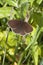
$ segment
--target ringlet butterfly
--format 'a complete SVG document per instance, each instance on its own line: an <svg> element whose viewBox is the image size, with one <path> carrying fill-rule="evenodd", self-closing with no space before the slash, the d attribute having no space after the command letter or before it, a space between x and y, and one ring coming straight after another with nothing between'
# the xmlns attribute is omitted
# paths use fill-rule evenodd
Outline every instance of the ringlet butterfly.
<svg viewBox="0 0 43 65"><path fill-rule="evenodd" d="M8 23L8 27L9 25L11 29L16 33L23 35L27 34L31 32L32 32L33 29L31 25L23 20L10 20Z"/></svg>

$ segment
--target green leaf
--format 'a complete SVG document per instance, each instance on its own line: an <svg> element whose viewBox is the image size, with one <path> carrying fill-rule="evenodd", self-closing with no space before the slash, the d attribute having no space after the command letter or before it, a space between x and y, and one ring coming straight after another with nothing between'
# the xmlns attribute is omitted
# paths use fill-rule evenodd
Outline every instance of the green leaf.
<svg viewBox="0 0 43 65"><path fill-rule="evenodd" d="M34 12L33 14L33 18L34 22L37 22L35 23L41 27L43 26L43 17L42 13Z"/></svg>
<svg viewBox="0 0 43 65"><path fill-rule="evenodd" d="M3 5L2 1L0 0L0 4Z"/></svg>
<svg viewBox="0 0 43 65"><path fill-rule="evenodd" d="M6 3L13 6L18 7L17 2L15 2L12 0L5 0Z"/></svg>
<svg viewBox="0 0 43 65"><path fill-rule="evenodd" d="M40 4L41 4L42 0L37 0L37 3Z"/></svg>
<svg viewBox="0 0 43 65"><path fill-rule="evenodd" d="M11 47L12 46L16 45L17 41L16 39L15 41L16 35L15 37L14 32L10 32L8 38L8 43Z"/></svg>
<svg viewBox="0 0 43 65"><path fill-rule="evenodd" d="M19 4L22 4L28 2L28 0L19 0Z"/></svg>
<svg viewBox="0 0 43 65"><path fill-rule="evenodd" d="M34 1L35 0L29 0L29 1L31 4L32 6Z"/></svg>
<svg viewBox="0 0 43 65"><path fill-rule="evenodd" d="M6 17L10 16L12 7L4 7L0 8L0 18ZM15 13L15 11L13 11L13 16Z"/></svg>
<svg viewBox="0 0 43 65"><path fill-rule="evenodd" d="M38 50L34 53L35 65L38 65Z"/></svg>
<svg viewBox="0 0 43 65"><path fill-rule="evenodd" d="M35 46L33 47L33 51L34 61L34 65L38 65L38 51L37 47L39 46ZM36 51L36 52L35 53L35 51Z"/></svg>
<svg viewBox="0 0 43 65"><path fill-rule="evenodd" d="M3 37L3 33L1 31L0 33L0 41L1 41Z"/></svg>

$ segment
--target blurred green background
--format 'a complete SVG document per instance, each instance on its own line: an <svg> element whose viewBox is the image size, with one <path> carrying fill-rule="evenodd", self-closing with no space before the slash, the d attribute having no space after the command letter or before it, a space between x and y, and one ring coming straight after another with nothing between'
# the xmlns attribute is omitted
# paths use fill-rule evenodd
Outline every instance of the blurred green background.
<svg viewBox="0 0 43 65"><path fill-rule="evenodd" d="M43 65L43 0L0 0L0 65ZM28 12L29 17L27 18L29 19L28 22L31 26L32 24L33 30L30 34L25 35L27 36L22 36L17 34L13 32L12 31L8 26L8 24L7 24L10 19L10 18L15 19L25 19Z"/></svg>

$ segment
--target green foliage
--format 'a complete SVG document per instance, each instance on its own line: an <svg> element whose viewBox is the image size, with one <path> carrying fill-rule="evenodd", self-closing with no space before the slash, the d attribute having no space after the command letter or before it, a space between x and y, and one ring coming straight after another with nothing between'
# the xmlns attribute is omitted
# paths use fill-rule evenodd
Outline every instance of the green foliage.
<svg viewBox="0 0 43 65"><path fill-rule="evenodd" d="M0 18L2 18L10 16L11 8L12 7L3 7L1 8L0 9ZM16 12L15 10L13 13L13 16Z"/></svg>
<svg viewBox="0 0 43 65"><path fill-rule="evenodd" d="M41 4L42 0L37 0L37 3L40 4Z"/></svg>
<svg viewBox="0 0 43 65"><path fill-rule="evenodd" d="M6 64L4 65L15 65L15 61L17 65L39 65L37 64L42 65L43 65L43 0L0 0L0 64L2 65ZM29 15L28 18L29 21L27 22L30 23L32 25L33 29L33 31L29 34L25 35L27 36L22 36L13 32L12 31L8 26L8 24L7 24L11 17L11 19L25 19L27 14Z"/></svg>

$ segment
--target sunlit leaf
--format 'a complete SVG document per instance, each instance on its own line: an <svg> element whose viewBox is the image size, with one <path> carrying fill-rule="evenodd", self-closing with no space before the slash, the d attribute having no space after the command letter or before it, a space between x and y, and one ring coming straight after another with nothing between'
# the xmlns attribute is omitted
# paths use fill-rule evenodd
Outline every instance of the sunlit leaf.
<svg viewBox="0 0 43 65"><path fill-rule="evenodd" d="M29 0L29 1L31 4L32 5L34 1L35 0Z"/></svg>
<svg viewBox="0 0 43 65"><path fill-rule="evenodd" d="M42 0L37 0L37 3L40 4L41 4Z"/></svg>
<svg viewBox="0 0 43 65"><path fill-rule="evenodd" d="M16 45L17 41L18 40L15 40L16 37L13 32L10 32L8 38L8 43L11 47L12 46Z"/></svg>
<svg viewBox="0 0 43 65"><path fill-rule="evenodd" d="M1 41L3 37L3 33L1 31L0 33L0 41Z"/></svg>
<svg viewBox="0 0 43 65"><path fill-rule="evenodd" d="M12 0L5 0L6 3L13 6L18 7L17 2L15 2Z"/></svg>
<svg viewBox="0 0 43 65"><path fill-rule="evenodd" d="M12 8L10 7L3 7L1 8L0 9L0 18L6 17L10 16ZM16 11L13 11L13 16L15 12Z"/></svg>
<svg viewBox="0 0 43 65"><path fill-rule="evenodd" d="M33 53L34 59L34 65L38 65L38 51L37 46L34 46L33 51L35 52Z"/></svg>

